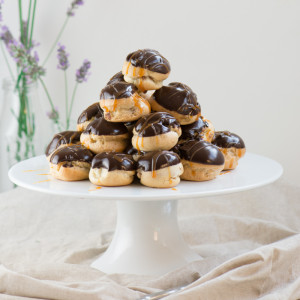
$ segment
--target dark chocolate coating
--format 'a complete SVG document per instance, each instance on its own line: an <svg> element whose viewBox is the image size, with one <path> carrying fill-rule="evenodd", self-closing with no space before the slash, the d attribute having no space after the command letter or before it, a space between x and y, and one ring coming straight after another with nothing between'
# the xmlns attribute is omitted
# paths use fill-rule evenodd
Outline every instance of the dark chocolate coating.
<svg viewBox="0 0 300 300"><path fill-rule="evenodd" d="M143 151L139 151L131 145L129 145L125 150L124 152L129 155L133 156L134 155L143 155L147 153L148 152Z"/></svg>
<svg viewBox="0 0 300 300"><path fill-rule="evenodd" d="M200 105L197 101L197 97L195 93L189 87L185 85L180 83L174 82L155 91L152 96L155 101L160 105L166 109L170 111L174 111L180 114L185 115L189 115L194 116L200 113L201 111Z"/></svg>
<svg viewBox="0 0 300 300"><path fill-rule="evenodd" d="M105 135L120 135L128 133L128 131L126 127L123 123L115 122L109 122L107 121L102 117L92 121L87 127L85 131L81 132L84 134Z"/></svg>
<svg viewBox="0 0 300 300"><path fill-rule="evenodd" d="M163 112L154 112L140 118L136 124L134 128L138 135L144 137L155 136L157 135L166 133L171 131L170 127L171 128L180 128L180 124L179 123L174 117L167 113Z"/></svg>
<svg viewBox="0 0 300 300"><path fill-rule="evenodd" d="M127 171L131 171L136 170L136 163L133 159L131 155L121 153L109 152L103 152L101 153L96 155L93 160L92 163L92 168L104 168L108 170L109 171L120 170Z"/></svg>
<svg viewBox="0 0 300 300"><path fill-rule="evenodd" d="M216 131L212 143L213 144L221 148L230 148L232 147L242 149L240 148L245 148L245 144L242 138L239 136L235 134L228 131Z"/></svg>
<svg viewBox="0 0 300 300"><path fill-rule="evenodd" d="M181 157L186 160L189 161L202 164L213 165L221 165L225 163L224 157L221 151L215 146L208 142L200 140L193 140L185 143L181 146L180 147Z"/></svg>
<svg viewBox="0 0 300 300"><path fill-rule="evenodd" d="M121 71L117 73L112 77L111 78L107 83L107 85L113 84L119 82L125 82L124 77L122 73L122 71Z"/></svg>
<svg viewBox="0 0 300 300"><path fill-rule="evenodd" d="M180 157L181 157L180 148L181 145L179 140L178 142L172 149L168 150L175 153Z"/></svg>
<svg viewBox="0 0 300 300"><path fill-rule="evenodd" d="M93 154L92 152L81 145L73 145L67 147L61 148L55 151L50 158L50 162L54 164L58 164L62 162L71 162L75 161L91 163L93 158ZM70 166L67 163L66 166Z"/></svg>
<svg viewBox="0 0 300 300"><path fill-rule="evenodd" d="M140 67L148 70L154 72L165 74L169 73L171 69L170 65L167 59L162 56L158 51L150 49L144 49L142 50L138 50L129 54L126 59L127 62L130 62L132 66L136 67Z"/></svg>
<svg viewBox="0 0 300 300"><path fill-rule="evenodd" d="M202 115L197 121L191 124L185 125L181 125L182 132L181 139L185 140L198 139L203 139L203 131L210 126L208 124L206 121L203 121Z"/></svg>
<svg viewBox="0 0 300 300"><path fill-rule="evenodd" d="M103 112L98 102L95 103L91 105L81 113L77 121L77 124L80 124L90 120L94 117L97 118L102 117L103 113Z"/></svg>
<svg viewBox="0 0 300 300"><path fill-rule="evenodd" d="M129 83L123 82L115 82L115 83L108 85L102 89L100 96L100 100L107 99L115 99L128 98L138 91L137 87L134 85Z"/></svg>
<svg viewBox="0 0 300 300"><path fill-rule="evenodd" d="M167 167L176 165L180 163L181 162L179 157L176 153L169 151L155 151L153 152L149 152L144 155L138 160L137 164L138 164L137 168L140 170L147 172L148 171L153 171L161 169Z"/></svg>
<svg viewBox="0 0 300 300"><path fill-rule="evenodd" d="M133 121L129 122L125 122L124 124L127 128L129 132L133 132L132 131L137 121Z"/></svg>
<svg viewBox="0 0 300 300"><path fill-rule="evenodd" d="M80 138L81 132L77 131L65 131L55 134L53 138L47 147L45 152L46 156L48 156L61 145L68 144L76 144L80 143Z"/></svg>

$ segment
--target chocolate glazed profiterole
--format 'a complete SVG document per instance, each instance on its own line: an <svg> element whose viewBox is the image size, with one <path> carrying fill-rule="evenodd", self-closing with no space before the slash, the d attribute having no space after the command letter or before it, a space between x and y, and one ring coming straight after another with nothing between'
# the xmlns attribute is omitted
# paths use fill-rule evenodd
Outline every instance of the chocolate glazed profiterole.
<svg viewBox="0 0 300 300"><path fill-rule="evenodd" d="M124 75L123 77L122 71L121 71L117 73L112 77L110 79L107 83L106 85L115 84L113 83L121 82L125 83L126 81L124 79Z"/></svg>
<svg viewBox="0 0 300 300"><path fill-rule="evenodd" d="M167 112L175 117L181 125L191 124L196 121L199 117L201 113L201 109L199 104L197 101L197 97L195 93L191 89L191 88L184 84L176 82L172 82L168 86L164 86L158 90L155 91L149 100L151 107L153 111L162 111Z"/></svg>
<svg viewBox="0 0 300 300"><path fill-rule="evenodd" d="M51 155L50 160L50 174L56 178L65 181L74 181L88 179L89 175L89 171L93 157L93 153L81 145L73 145L58 149Z"/></svg>
<svg viewBox="0 0 300 300"><path fill-rule="evenodd" d="M201 141L193 140L184 144L180 147L181 161L183 165L184 171L182 175L181 174L181 179L195 181L204 181L214 179L223 170L225 161L223 155L219 149L215 146L205 141Z"/></svg>
<svg viewBox="0 0 300 300"><path fill-rule="evenodd" d="M137 175L139 179L140 177L140 182L144 185L151 187L164 188L168 188L173 187L179 184L180 180L180 176L183 172L183 168L178 155L173 152L169 151L156 151L147 153L140 158L137 163Z"/></svg>
<svg viewBox="0 0 300 300"><path fill-rule="evenodd" d="M126 127L123 123L119 123L107 122L103 117L93 120L87 127L86 130L82 132L80 140L82 144L95 153L99 153L107 151L113 151L120 152L124 151L128 144L129 140L129 135L128 131Z"/></svg>
<svg viewBox="0 0 300 300"><path fill-rule="evenodd" d="M130 155L121 153L107 152L103 152L95 156L92 162L92 166L90 170L89 177L90 180L93 184L107 186L122 186L126 185L131 184L134 178L135 173L136 169L136 163Z"/></svg>
<svg viewBox="0 0 300 300"><path fill-rule="evenodd" d="M81 132L77 131L65 131L55 134L53 138L49 144L46 149L45 154L49 162L49 160L51 155L56 149L69 146L71 145L80 144L80 138Z"/></svg>
<svg viewBox="0 0 300 300"><path fill-rule="evenodd" d="M135 84L142 93L148 90L155 90L161 88L164 80L168 77L171 69L170 65L167 59L162 56L158 51L150 49L143 49L131 53L127 56L123 66L122 71L125 81Z"/></svg>
<svg viewBox="0 0 300 300"><path fill-rule="evenodd" d="M210 121L201 116L200 116L198 120L192 124L184 125L181 126L182 132L182 134L180 138L180 142L181 144L190 140L204 140L210 142L211 142L214 136L214 127Z"/></svg>
<svg viewBox="0 0 300 300"><path fill-rule="evenodd" d="M149 102L138 94L138 89L132 84L124 82L115 82L103 88L100 95L100 105L104 112L104 117L107 121L112 122L128 122L133 121L138 119L142 116L150 113L151 109Z"/></svg>
<svg viewBox="0 0 300 300"><path fill-rule="evenodd" d="M169 114L164 112L155 112L141 118L136 124L133 130L132 144L137 150L148 151L165 150L169 150L177 144L179 136L181 135L181 129L179 124L176 119Z"/></svg>
<svg viewBox="0 0 300 300"><path fill-rule="evenodd" d="M103 116L103 112L101 108L100 109L100 105L98 102L91 105L86 109L82 112L78 118L77 123L77 130L80 131L84 131L91 121L92 121L97 118L99 118Z"/></svg>
<svg viewBox="0 0 300 300"><path fill-rule="evenodd" d="M225 170L235 169L236 168L238 164L238 160L244 156L246 152L246 149L245 144L241 137L235 134L228 131L216 131L212 143L213 144L218 147L223 154L225 158L225 162L224 169Z"/></svg>

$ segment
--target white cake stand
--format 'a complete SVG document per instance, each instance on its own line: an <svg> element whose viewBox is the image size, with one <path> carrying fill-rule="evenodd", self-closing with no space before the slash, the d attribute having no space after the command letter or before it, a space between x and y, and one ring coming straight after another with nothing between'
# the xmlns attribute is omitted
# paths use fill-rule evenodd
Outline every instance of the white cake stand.
<svg viewBox="0 0 300 300"><path fill-rule="evenodd" d="M237 169L223 174L214 180L206 182L194 182L182 181L176 188L162 189L148 188L137 183L124 187L106 187L98 188L88 181L72 182L65 182L54 179L49 173L49 167L45 156L40 156L23 161L13 166L9 172L9 178L16 184L28 189L52 194L79 197L91 197L108 200L117 200L117 226L112 242L105 253L92 263L92 267L107 273L127 273L145 275L160 275L175 269L195 260L202 259L199 255L193 252L184 241L179 230L177 219L177 199L183 199L187 201L191 198L197 198L214 195L219 195L247 190L268 184L279 178L282 173L282 167L276 162L263 156L247 153L245 157L241 159Z"/></svg>

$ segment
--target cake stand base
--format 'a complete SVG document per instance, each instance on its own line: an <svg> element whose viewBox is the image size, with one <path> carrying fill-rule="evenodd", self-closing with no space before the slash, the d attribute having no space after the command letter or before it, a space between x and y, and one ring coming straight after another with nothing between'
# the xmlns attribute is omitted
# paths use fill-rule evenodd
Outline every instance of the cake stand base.
<svg viewBox="0 0 300 300"><path fill-rule="evenodd" d="M107 251L90 265L94 268L100 270L106 273L122 273L142 275L161 275L175 269L183 266L192 261L202 259L199 255L193 252L187 245L183 239L178 227L177 214L177 200L153 201L146 201L140 200L134 201L119 200L117 203L117 224L115 233L112 241Z"/></svg>

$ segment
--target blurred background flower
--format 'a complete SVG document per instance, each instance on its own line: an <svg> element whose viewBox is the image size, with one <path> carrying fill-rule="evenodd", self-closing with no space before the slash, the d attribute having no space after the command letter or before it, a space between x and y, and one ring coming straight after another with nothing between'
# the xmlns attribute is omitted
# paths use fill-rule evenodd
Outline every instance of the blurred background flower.
<svg viewBox="0 0 300 300"><path fill-rule="evenodd" d="M85 60L83 65L76 71L73 90L71 99L69 99L67 72L70 65L69 58L69 53L66 52L66 47L60 43L61 37L68 23L69 19L75 15L75 11L85 3L81 0L73 0L70 4L65 15L65 19L61 27L53 41L42 63L41 64L38 45L40 44L33 40L34 34L34 28L39 25L36 24L38 9L37 4L37 0L30 0L26 1L18 0L18 9L15 16L19 24L19 37L14 36L7 25L4 22L5 16L3 12L4 0L0 0L0 43L2 54L13 84L13 89L17 96L19 101L18 105L5 112L7 122L13 119L18 123L17 127L15 131L15 138L10 143L15 145L15 147L9 147L10 154L14 151L12 163L40 154L36 150L41 143L41 136L36 137L36 130L42 126L36 123L37 118L40 114L46 117L53 123L53 131L60 131L69 129L73 106L75 100L78 83L86 81L90 73L89 72L91 65L89 61ZM46 65L58 44L57 57L58 59L57 68L63 71L65 84L65 103L61 102L65 107L65 110L53 105L51 90L47 87L46 72ZM32 87L36 87L37 83L41 86L48 101L40 105L45 111L37 112L35 111L39 104L34 102L31 96ZM59 113L59 111L64 112L65 117ZM49 128L44 134L48 134ZM51 68L50 64L47 68Z"/></svg>

